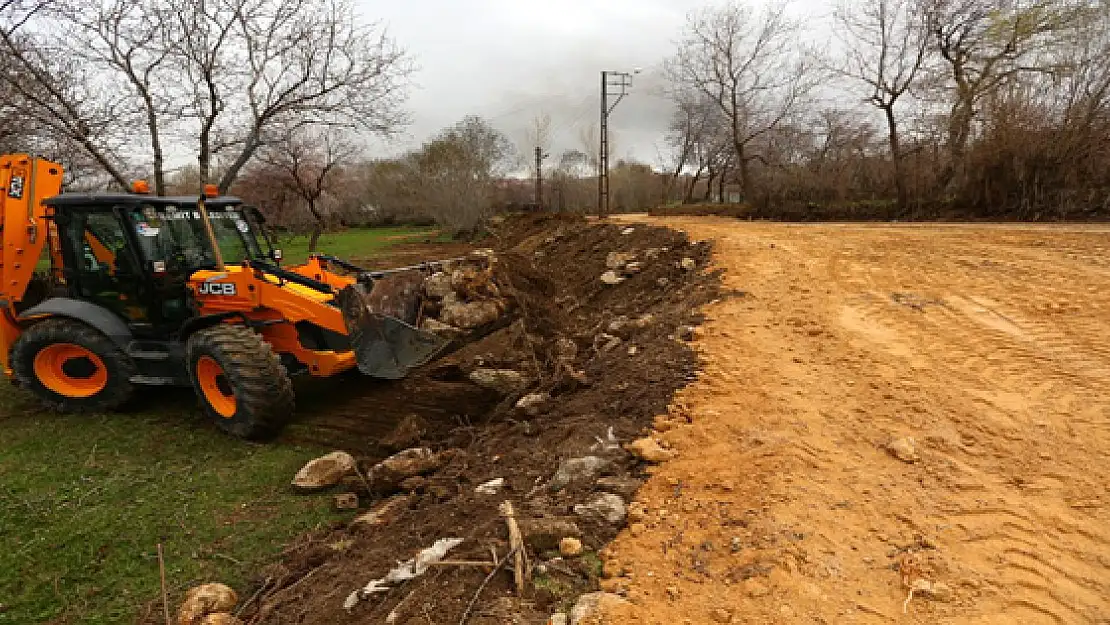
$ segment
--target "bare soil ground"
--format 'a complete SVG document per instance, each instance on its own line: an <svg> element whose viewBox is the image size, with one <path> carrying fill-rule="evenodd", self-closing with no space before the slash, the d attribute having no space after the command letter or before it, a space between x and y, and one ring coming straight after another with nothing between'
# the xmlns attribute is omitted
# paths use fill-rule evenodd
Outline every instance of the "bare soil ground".
<svg viewBox="0 0 1110 625"><path fill-rule="evenodd" d="M749 293L707 306L708 323L696 344L705 365L698 381L678 393L658 436L680 455L658 468L637 497L647 511L605 551L608 573L624 573L602 581L603 588L625 593L632 603L607 617L611 623L1110 623L1110 276L1110 231L1104 227L797 225L750 223L707 217L649 218L715 244L714 263L726 272L725 286ZM902 459L889 451L892 440L913 438ZM934 584L934 593L908 593L917 579Z"/></svg>

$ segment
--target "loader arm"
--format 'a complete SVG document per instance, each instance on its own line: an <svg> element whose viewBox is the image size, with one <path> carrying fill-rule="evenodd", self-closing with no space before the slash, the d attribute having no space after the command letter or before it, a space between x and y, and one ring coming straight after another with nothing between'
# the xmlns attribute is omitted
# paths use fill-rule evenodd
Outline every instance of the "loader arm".
<svg viewBox="0 0 1110 625"><path fill-rule="evenodd" d="M0 369L10 376L10 348L22 331L16 320L14 307L23 301L39 260L52 234L48 217L49 210L42 201L61 192L63 169L59 164L24 154L0 156L0 239L2 246L0 253Z"/></svg>

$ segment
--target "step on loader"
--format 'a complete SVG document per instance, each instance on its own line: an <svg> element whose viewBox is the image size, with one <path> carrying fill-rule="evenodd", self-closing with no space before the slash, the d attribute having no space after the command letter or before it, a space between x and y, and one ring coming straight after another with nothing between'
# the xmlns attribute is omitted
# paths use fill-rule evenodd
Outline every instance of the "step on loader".
<svg viewBox="0 0 1110 625"><path fill-rule="evenodd" d="M191 385L206 413L226 432L243 438L260 439L275 434L294 410L293 374L330 377L355 369L377 378L398 379L444 352L448 340L419 328L425 278L440 265L435 263L371 273L337 258L313 254L304 265L282 266L281 253L264 234L262 213L236 198L216 195L213 187L200 196L152 197L139 183L132 193L61 193L63 170L59 164L19 153L0 157L0 370L55 410L71 412L116 410L128 401L137 385Z"/></svg>

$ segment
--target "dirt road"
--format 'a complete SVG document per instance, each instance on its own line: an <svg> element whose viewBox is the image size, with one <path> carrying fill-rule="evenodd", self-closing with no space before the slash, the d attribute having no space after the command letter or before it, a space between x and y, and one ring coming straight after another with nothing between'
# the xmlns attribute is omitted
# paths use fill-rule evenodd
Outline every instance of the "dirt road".
<svg viewBox="0 0 1110 625"><path fill-rule="evenodd" d="M659 467L633 505L629 527L607 551L605 589L625 589L632 604L609 613L612 623L1110 623L1110 229L1086 227L773 225L704 218L652 219L716 242L716 264L727 271L726 286L747 293L712 304L697 344L707 363L699 381L676 396L670 416L657 420L659 436L679 457ZM907 602L913 584L921 589Z"/></svg>

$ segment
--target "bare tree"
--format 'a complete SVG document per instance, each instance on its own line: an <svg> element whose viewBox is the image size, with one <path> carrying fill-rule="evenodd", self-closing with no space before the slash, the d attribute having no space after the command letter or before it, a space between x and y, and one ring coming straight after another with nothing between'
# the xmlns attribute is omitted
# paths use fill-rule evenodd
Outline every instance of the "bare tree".
<svg viewBox="0 0 1110 625"><path fill-rule="evenodd" d="M834 12L845 57L842 62L831 64L835 70L866 85L870 92L866 102L880 110L885 117L899 209L906 212L909 204L907 186L903 172L901 144L895 106L899 99L908 92L917 79L925 61L929 43L927 12L919 0L869 0L863 3L845 2Z"/></svg>
<svg viewBox="0 0 1110 625"><path fill-rule="evenodd" d="M785 4L773 4L758 14L748 6L733 2L717 8L706 9L689 16L677 54L666 63L666 70L675 88L699 92L719 109L728 123L730 137L742 184L746 192L751 190L750 162L761 157L752 150L757 139L776 128L798 112L820 78L798 48L799 23L785 15Z"/></svg>
<svg viewBox="0 0 1110 625"><path fill-rule="evenodd" d="M1 7L4 28L0 30L0 50L15 69L0 78L17 96L14 103L24 116L81 146L117 184L126 185L129 166L140 163L153 169L157 191L164 190L165 137L190 148L197 158L200 185L215 180L225 191L261 148L283 138L288 129L338 127L354 132L392 134L407 120L402 107L411 68L408 58L378 24L363 25L346 0L158 0L134 3L119 0L57 0L48 9L31 12Z"/></svg>
<svg viewBox="0 0 1110 625"><path fill-rule="evenodd" d="M320 237L327 225L327 216L322 206L322 199L330 192L341 167L352 162L358 151L354 144L344 138L334 128L318 131L300 129L291 131L284 140L271 142L261 151L261 162L280 174L277 181L302 202L314 221L308 247L309 252L315 252Z"/></svg>
<svg viewBox="0 0 1110 625"><path fill-rule="evenodd" d="M990 0L929 0L928 13L933 43L945 66L951 98L947 140L949 161L941 178L942 186L946 186L964 159L977 107L983 99L1017 76L1029 72L1052 72L1055 68L1050 61L1047 52L1060 41L1060 36L1070 28L1077 14L1060 0L1019 0L1015 2Z"/></svg>

